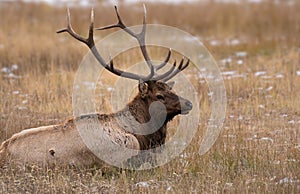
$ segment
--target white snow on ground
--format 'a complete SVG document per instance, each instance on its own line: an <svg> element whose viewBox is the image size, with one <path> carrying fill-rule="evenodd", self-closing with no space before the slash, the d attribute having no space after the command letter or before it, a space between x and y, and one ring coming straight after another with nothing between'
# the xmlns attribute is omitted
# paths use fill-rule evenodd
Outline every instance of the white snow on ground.
<svg viewBox="0 0 300 194"><path fill-rule="evenodd" d="M266 75L266 72L264 71L257 71L259 72L255 72L254 76L257 77L262 75Z"/></svg>

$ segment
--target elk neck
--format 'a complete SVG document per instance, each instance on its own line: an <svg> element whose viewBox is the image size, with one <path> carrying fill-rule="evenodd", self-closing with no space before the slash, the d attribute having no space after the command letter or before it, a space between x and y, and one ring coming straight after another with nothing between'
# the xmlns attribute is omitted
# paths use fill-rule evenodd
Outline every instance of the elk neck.
<svg viewBox="0 0 300 194"><path fill-rule="evenodd" d="M125 116L125 118L130 120L128 116L129 113L138 123L146 123L151 119L149 111L149 105L150 103L143 99L138 95L128 104L126 108L125 108L119 112L119 116L121 115ZM144 150L154 148L163 144L164 144L166 137L166 132L167 122L170 120L167 115L167 118L163 125L157 130L154 133L146 135L142 135L134 134L138 140L140 144L141 149ZM131 125L132 131L136 131L140 130L139 125L137 126ZM127 124L130 123L132 124L134 122L128 121L126 121Z"/></svg>

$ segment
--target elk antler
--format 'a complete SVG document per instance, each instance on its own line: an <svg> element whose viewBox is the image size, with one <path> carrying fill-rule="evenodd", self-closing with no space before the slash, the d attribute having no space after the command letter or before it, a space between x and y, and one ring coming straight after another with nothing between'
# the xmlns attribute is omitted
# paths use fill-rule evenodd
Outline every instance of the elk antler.
<svg viewBox="0 0 300 194"><path fill-rule="evenodd" d="M165 82L169 80L179 73L179 72L184 70L184 69L188 67L190 60L189 58L186 63L184 64L186 65L183 65L184 59L183 57L182 59L179 66L178 67L178 68L169 75L165 77L164 76L161 80Z"/></svg>
<svg viewBox="0 0 300 194"><path fill-rule="evenodd" d="M133 37L137 40L140 46L141 51L146 62L148 67L149 67L150 71L149 75L143 76L129 72L126 72L115 68L111 58L109 64L107 64L100 54L95 46L93 35L94 27L94 13L92 8L91 15L91 23L89 29L89 34L87 39L77 34L73 29L71 25L70 18L70 12L68 8L67 13L67 27L64 29L58 30L57 33L67 32L74 38L87 45L90 49L97 60L103 67L116 75L130 79L147 81L148 80L161 80L166 81L170 79L189 65L189 59L183 67L183 58L178 67L174 72L176 65L176 60L170 69L166 72L160 75L155 72L164 67L168 62L170 58L171 54L171 49L169 50L166 58L163 63L158 65L154 66L150 58L145 44L146 24L146 9L144 4L144 11L143 24L142 29L140 33L136 33L131 30L127 27L126 27L121 18L119 14L116 5L115 7L115 11L118 19L118 23L100 28L96 28L96 30L101 30L115 28L120 28Z"/></svg>

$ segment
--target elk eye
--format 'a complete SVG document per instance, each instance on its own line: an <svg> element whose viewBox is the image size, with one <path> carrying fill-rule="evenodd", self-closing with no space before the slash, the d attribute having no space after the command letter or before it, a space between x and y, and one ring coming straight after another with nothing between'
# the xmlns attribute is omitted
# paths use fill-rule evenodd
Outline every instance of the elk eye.
<svg viewBox="0 0 300 194"><path fill-rule="evenodd" d="M156 95L158 96L156 96L158 100L160 100L164 101L165 100L163 95L159 94Z"/></svg>

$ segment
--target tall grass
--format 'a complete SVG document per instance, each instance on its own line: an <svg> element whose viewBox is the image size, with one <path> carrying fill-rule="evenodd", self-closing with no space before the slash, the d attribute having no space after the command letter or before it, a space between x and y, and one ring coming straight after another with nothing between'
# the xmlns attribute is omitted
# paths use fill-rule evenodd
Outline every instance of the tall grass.
<svg viewBox="0 0 300 194"><path fill-rule="evenodd" d="M195 137L184 153L169 164L147 171L124 171L117 169L76 169L70 167L66 169L51 169L36 167L21 169L14 167L0 170L0 191L5 192L32 192L36 193L53 192L109 192L210 193L224 192L237 193L299 193L300 189L300 101L300 75L300 4L297 0L294 5L268 2L256 4L217 3L210 1L206 3L186 4L177 5L147 4L148 16L148 23L157 23L174 26L189 32L204 42L217 60L221 71L235 71L240 77L224 75L228 101L226 118L223 129L216 143L208 153L202 156L198 155L199 144L207 126L210 105L207 85L191 70L187 69L186 73L192 75L192 82L202 95L201 102L202 119ZM17 78L4 72L0 72L0 140L4 140L20 130L37 126L59 123L72 115L71 97L73 80L78 66L87 49L82 44L75 41L66 35L57 35L55 31L66 26L66 8L51 7L45 4L8 3L0 2L0 68L11 68L14 63L20 67L12 72ZM73 27L81 34L87 34L90 8L71 8L71 14ZM142 16L142 5L119 5L121 14L128 25L140 24ZM95 26L103 26L116 22L113 7L99 5L95 7ZM129 65L136 55L131 54L122 58L122 64ZM104 37L109 32L97 32L97 39ZM109 101L105 99L99 106L109 106ZM247 52L247 56L238 56L239 51ZM240 44L232 44L232 40L238 40ZM231 58L227 62L221 59ZM108 76L108 82L114 80Z"/></svg>

